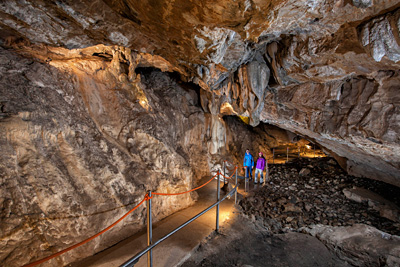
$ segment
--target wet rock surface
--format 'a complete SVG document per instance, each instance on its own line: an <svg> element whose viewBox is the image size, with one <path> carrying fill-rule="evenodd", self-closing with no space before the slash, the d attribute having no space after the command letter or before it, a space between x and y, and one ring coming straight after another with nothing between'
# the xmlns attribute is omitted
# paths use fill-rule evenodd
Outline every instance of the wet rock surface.
<svg viewBox="0 0 400 267"><path fill-rule="evenodd" d="M357 187L364 188L381 195L384 195L387 200L397 205L400 201L400 189L396 187L380 182L351 176L346 174L333 159L325 158L315 158L313 159L298 159L283 165L270 165L270 179L265 185L255 189L252 195L244 199L239 203L245 214L263 221L268 229L273 233L279 233L287 231L296 231L302 227L314 224L320 224L334 226L349 226L359 223L370 225L388 234L400 235L400 223L381 216L379 210L364 202L359 203L347 198L342 191Z"/></svg>

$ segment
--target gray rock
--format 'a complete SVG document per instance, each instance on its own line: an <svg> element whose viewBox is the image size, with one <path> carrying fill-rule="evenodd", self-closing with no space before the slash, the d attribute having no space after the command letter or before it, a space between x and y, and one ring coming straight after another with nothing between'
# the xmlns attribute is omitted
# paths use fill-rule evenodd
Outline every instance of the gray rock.
<svg viewBox="0 0 400 267"><path fill-rule="evenodd" d="M400 237L391 235L384 232L380 231L373 227L361 224L359 224L349 227L334 227L319 225L301 228L301 230L310 234L316 237L332 249L336 251L340 258L345 260L355 266L359 266L372 265L377 266L381 264L383 259L387 266L397 266L400 262Z"/></svg>

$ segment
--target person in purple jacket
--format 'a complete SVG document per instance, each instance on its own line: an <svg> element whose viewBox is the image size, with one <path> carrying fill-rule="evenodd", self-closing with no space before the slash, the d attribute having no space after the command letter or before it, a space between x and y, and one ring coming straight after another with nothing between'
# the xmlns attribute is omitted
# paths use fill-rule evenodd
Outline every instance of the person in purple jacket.
<svg viewBox="0 0 400 267"><path fill-rule="evenodd" d="M254 184L257 184L258 176L259 172L260 174L260 183L263 183L263 172L265 168L266 163L266 159L264 157L262 152L259 152L259 156L257 160L255 173Z"/></svg>

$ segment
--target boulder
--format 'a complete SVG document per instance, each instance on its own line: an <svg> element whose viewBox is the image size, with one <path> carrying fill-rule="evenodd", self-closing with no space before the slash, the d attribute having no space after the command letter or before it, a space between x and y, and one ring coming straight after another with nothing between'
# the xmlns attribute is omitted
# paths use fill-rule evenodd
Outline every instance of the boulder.
<svg viewBox="0 0 400 267"><path fill-rule="evenodd" d="M305 227L301 229L304 232L316 237L337 254L341 259L345 260L355 266L379 266L383 265L388 266L399 266L400 262L400 237L391 235L384 232L380 231L373 227L362 224L358 224L348 227L336 227L326 226L318 224L313 226Z"/></svg>

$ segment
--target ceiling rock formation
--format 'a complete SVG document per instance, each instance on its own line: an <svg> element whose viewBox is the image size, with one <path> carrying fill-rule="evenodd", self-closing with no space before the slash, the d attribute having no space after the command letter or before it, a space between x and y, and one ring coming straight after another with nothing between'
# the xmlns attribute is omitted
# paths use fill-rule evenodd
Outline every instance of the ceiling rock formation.
<svg viewBox="0 0 400 267"><path fill-rule="evenodd" d="M5 1L0 2L1 90L0 100L1 146L4 152L1 156L2 188L2 242L14 243L25 231L31 246L40 245L42 240L55 250L60 247L61 221L67 215L78 219L83 228L77 229L72 219L66 227L78 233L98 230L107 224L91 200L100 195L105 206L101 211L110 211L116 217L126 210L116 209L136 202L146 189L167 188L172 191L190 188L196 179L206 174L218 161L216 154L233 155L233 161L239 162L245 146L255 149L267 149L261 137L248 139L240 145L238 136L246 136L246 127L256 127L255 132L269 132L263 124L272 124L316 142L351 174L372 178L400 186L400 96L400 5L398 1L356 0L325 1L307 0L226 0L222 1L158 0L136 1L132 0L56 1L45 0ZM160 204L159 218L192 202L194 196L186 199L183 205L176 199ZM26 253L15 245L2 252L1 258L11 261ZM229 116L238 116L251 126L240 125ZM60 265L78 258L76 253L62 259ZM90 251L102 249L102 243L93 243ZM79 177L92 186L82 190L82 182ZM57 196L53 202L47 201L49 194ZM198 91L187 90L185 81ZM61 215L51 216L54 210L60 210ZM34 214L28 222L24 219L27 214ZM63 189L74 192L72 199ZM67 242L76 243L72 235ZM273 145L280 142L270 138Z"/></svg>

